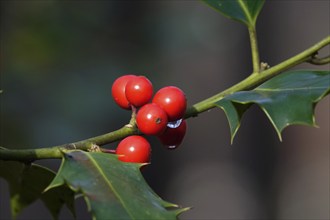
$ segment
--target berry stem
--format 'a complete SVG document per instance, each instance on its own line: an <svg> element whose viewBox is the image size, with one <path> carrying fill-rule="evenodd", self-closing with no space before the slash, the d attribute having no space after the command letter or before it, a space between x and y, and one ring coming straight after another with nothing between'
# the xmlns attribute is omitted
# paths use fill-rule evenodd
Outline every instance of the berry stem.
<svg viewBox="0 0 330 220"><path fill-rule="evenodd" d="M132 112L130 121L128 125L130 125L127 127L136 127L136 122L137 108L135 106L131 105L131 108Z"/></svg>
<svg viewBox="0 0 330 220"><path fill-rule="evenodd" d="M110 149L100 148L101 152L107 153L116 154L116 150L112 149Z"/></svg>

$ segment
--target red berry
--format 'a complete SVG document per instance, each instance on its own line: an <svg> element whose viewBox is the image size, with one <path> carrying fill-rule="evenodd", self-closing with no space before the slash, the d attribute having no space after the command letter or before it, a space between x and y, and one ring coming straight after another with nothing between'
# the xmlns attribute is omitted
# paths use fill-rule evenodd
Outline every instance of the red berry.
<svg viewBox="0 0 330 220"><path fill-rule="evenodd" d="M138 76L132 75L125 75L120 77L115 80L112 86L112 96L114 100L121 108L126 109L131 109L131 107L128 100L127 99L125 93L125 88L129 80L136 78Z"/></svg>
<svg viewBox="0 0 330 220"><path fill-rule="evenodd" d="M180 119L184 116L186 109L187 104L186 97L183 91L180 89L176 87L172 86L168 86L161 89L156 93L152 101L154 103L155 103L161 107L167 113L169 122L170 121L174 121Z"/></svg>
<svg viewBox="0 0 330 220"><path fill-rule="evenodd" d="M167 128L163 134L162 134L158 137L162 144L166 146L170 149L174 149L178 147L182 142L186 132L186 122L184 119L179 126L175 128L173 128L167 127Z"/></svg>
<svg viewBox="0 0 330 220"><path fill-rule="evenodd" d="M149 102L152 96L153 92L153 88L152 84L146 77L142 76L139 76L129 81L126 86L125 93L126 97L130 104L131 104L136 107L140 107Z"/></svg>
<svg viewBox="0 0 330 220"><path fill-rule="evenodd" d="M152 103L143 106L138 112L136 118L136 122L139 129L142 133L149 135L159 135L163 133L165 131L168 121L166 113L163 109L156 104Z"/></svg>
<svg viewBox="0 0 330 220"><path fill-rule="evenodd" d="M140 136L135 135L127 137L120 142L116 150L116 154L119 155L119 160L126 162L142 163L146 163L150 162L151 148L151 147L148 141L144 138Z"/></svg>

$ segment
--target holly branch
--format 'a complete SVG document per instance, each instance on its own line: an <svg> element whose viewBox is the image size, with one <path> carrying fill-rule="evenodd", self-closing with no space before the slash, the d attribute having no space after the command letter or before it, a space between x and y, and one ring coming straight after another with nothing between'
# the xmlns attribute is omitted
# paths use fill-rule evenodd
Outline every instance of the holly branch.
<svg viewBox="0 0 330 220"><path fill-rule="evenodd" d="M197 116L202 113L217 106L214 104L226 96L237 92L251 89L278 75L284 71L305 62L315 65L324 65L330 63L330 56L320 58L317 56L318 51L330 44L330 36L326 37L309 48L286 60L270 68L260 68L261 72L253 72L245 79L227 89L197 103L188 108L184 117L186 119ZM108 133L71 143L55 146L43 148L18 150L14 149L0 148L0 160L9 160L29 162L42 159L59 159L63 157L63 152L74 150L93 151L98 151L109 152L109 150L100 148L101 146L120 140L128 136L136 134L140 134L140 132L136 125L135 118L135 114L132 114L129 124L128 124L117 130ZM262 62L261 67L264 66Z"/></svg>

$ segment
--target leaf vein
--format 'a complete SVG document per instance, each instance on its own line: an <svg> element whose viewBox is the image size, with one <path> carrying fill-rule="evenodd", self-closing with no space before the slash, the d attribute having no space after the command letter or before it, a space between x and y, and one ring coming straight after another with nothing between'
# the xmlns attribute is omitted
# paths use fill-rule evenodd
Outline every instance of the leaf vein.
<svg viewBox="0 0 330 220"><path fill-rule="evenodd" d="M101 175L106 183L107 183L112 190L115 195L121 202L123 206L127 212L130 217L131 215L131 219L134 219L134 217L131 212L130 214L128 207L127 209L127 206L124 201L123 201L121 197L116 191L114 188L114 187L110 181L108 181L108 180L105 176L105 174L102 169L98 164L96 160L88 154L87 154L88 156L95 165L96 169L100 171Z"/></svg>
<svg viewBox="0 0 330 220"><path fill-rule="evenodd" d="M252 18L250 13L249 12L249 11L246 5L243 0L238 0L238 2L242 9L246 17L249 22L250 26L251 24L254 25L254 22Z"/></svg>

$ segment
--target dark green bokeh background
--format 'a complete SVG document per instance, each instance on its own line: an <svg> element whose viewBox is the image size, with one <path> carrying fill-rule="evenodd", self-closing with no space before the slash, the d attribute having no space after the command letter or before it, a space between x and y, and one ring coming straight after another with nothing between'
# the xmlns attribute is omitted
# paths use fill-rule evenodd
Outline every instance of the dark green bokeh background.
<svg viewBox="0 0 330 220"><path fill-rule="evenodd" d="M244 25L227 19L199 1L31 1L14 1L1 1L1 88L3 92L0 97L0 145L9 148L26 148L45 147L79 140L118 129L129 120L130 112L122 110L114 104L110 92L111 84L118 76L131 73L145 75L153 82L155 90L168 85L176 85L186 91L189 106L230 86L247 76L251 71L249 43L248 35ZM166 151L154 137L149 138L153 147L152 164L143 171L146 179L153 189L164 199L185 206L194 206L192 210L181 215L181 219L329 219L329 97L316 108L319 129L300 126L290 127L284 131L282 144L278 140L276 134L263 113L254 106L242 120L242 126L232 146L230 146L229 127L223 112L215 109L188 121L188 132L183 145L175 151ZM329 34L329 1L289 1L267 1L257 23L261 60L273 65L301 51ZM49 214L40 200L24 211L18 219L51 219ZM0 183L0 219L10 219L8 187L1 178ZM83 200L79 198L77 204L78 219L89 219ZM38 162L55 170L59 167L59 161L47 160ZM60 219L72 219L67 210L63 209ZM329 65L317 68L329 71ZM306 64L301 68L315 68ZM115 143L106 147L114 149ZM323 53L330 54L327 47Z"/></svg>

